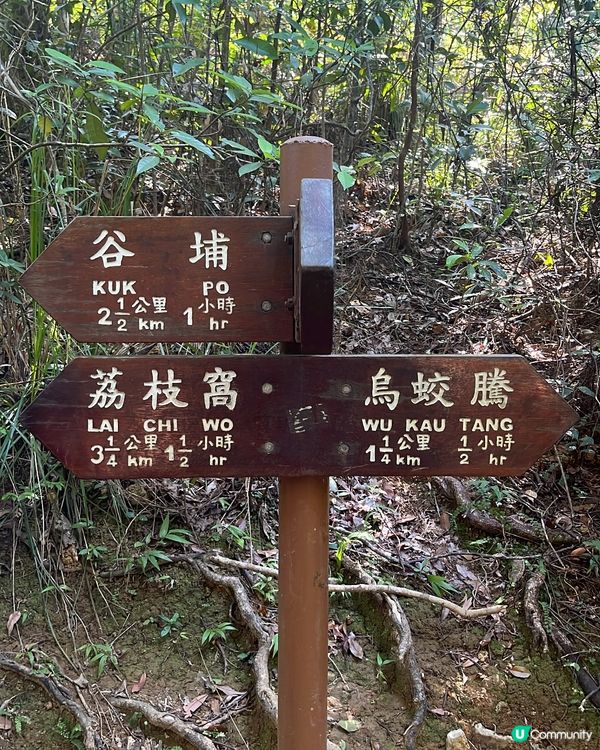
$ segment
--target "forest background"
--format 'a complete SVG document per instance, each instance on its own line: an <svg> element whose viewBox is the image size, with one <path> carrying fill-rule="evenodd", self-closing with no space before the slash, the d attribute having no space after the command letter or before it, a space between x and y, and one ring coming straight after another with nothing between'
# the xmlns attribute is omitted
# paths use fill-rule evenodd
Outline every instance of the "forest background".
<svg viewBox="0 0 600 750"><path fill-rule="evenodd" d="M146 587L176 584L186 599L191 582L164 571L179 557L202 567L201 541L268 565L276 527L275 485L267 483L82 483L69 475L18 424L19 413L75 354L149 352L148 347L98 347L74 343L17 286L20 274L77 215L272 215L278 212L279 145L289 137L309 133L334 143L339 280L336 301L336 336L339 351L523 353L579 411L580 421L557 449L521 481L439 484L457 507L447 512L431 486L333 481L333 556L352 581L377 558L375 579L388 582L407 575L420 590L451 598L471 586L471 602L514 601L534 638L496 620L453 651L462 653L434 682L447 683L452 670L482 670L481 649L504 643L492 656L524 684L535 671L522 662L549 645L571 671L578 689L548 721L579 723L574 706L600 706L595 679L599 615L597 580L600 567L598 336L600 184L600 5L592 0L319 1L99 0L55 2L0 0L0 459L0 571L5 565L3 656L50 675L85 673L119 704L118 684L141 665L124 659L127 627L103 580L117 570L146 575ZM375 697L393 662L413 687L402 713L392 703L381 723L395 712L398 726L385 732L348 713L348 691L331 707L333 739L342 747L368 748L425 721L422 747L441 747L446 731L458 722L471 729L475 719L411 670L384 639L370 650L376 682L365 691ZM195 617L177 600L146 620L148 653L167 639L182 660L170 666L172 674L186 668L185 634ZM217 680L195 692L207 696L202 738L248 746L217 717L242 721L247 705L216 688ZM332 649L349 659L364 663L368 626L357 614L337 613L332 620ZM34 748L27 705L16 700L0 707L0 745ZM93 741L84 714L65 719L59 713L39 730L75 747ZM204 644L226 644L237 629L226 606L195 623ZM538 679L537 690L503 701L516 710L502 731L508 732L560 677L554 672ZM250 580L270 625L276 591L265 570ZM426 676L438 657L425 654L439 638L438 625L414 634ZM175 353L245 351L240 346L185 346L157 348ZM473 700L492 725L499 718L480 695ZM95 697L91 713L110 710ZM193 573L210 582L211 567ZM469 557L454 557L466 544ZM74 585L73 571L87 583Z"/></svg>

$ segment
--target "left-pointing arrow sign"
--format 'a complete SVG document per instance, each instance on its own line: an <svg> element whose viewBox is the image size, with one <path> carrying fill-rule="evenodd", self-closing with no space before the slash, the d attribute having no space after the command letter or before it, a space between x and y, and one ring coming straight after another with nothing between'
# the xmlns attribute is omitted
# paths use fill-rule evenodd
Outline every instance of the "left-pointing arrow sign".
<svg viewBox="0 0 600 750"><path fill-rule="evenodd" d="M292 218L284 217L82 217L74 220L22 276L21 283L49 314L80 342L112 342L293 341L293 249L291 244Z"/></svg>

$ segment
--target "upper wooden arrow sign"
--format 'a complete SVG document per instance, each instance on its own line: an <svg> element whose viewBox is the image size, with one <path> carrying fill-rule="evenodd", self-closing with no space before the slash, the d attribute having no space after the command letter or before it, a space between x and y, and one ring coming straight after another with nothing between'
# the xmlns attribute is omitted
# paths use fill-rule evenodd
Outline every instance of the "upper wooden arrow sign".
<svg viewBox="0 0 600 750"><path fill-rule="evenodd" d="M291 356L79 358L72 362L24 413L21 421L70 469L81 478L111 478L354 474L377 475L511 475L523 473L576 421L576 414L524 360L516 356L404 356Z"/></svg>
<svg viewBox="0 0 600 750"><path fill-rule="evenodd" d="M288 217L82 217L74 220L23 275L21 283L49 314L80 342L110 342L294 341L292 219Z"/></svg>

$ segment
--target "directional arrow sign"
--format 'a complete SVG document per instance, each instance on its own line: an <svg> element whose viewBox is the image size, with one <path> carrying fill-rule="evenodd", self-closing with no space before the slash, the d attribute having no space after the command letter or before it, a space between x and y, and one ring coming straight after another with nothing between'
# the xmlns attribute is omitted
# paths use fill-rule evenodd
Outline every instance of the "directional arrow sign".
<svg viewBox="0 0 600 750"><path fill-rule="evenodd" d="M75 359L23 414L23 423L75 474L83 478L108 478L360 474L371 475L511 475L523 473L576 421L576 414L522 358L515 356L409 356L271 357L266 356L85 358Z"/></svg>
<svg viewBox="0 0 600 750"><path fill-rule="evenodd" d="M294 341L293 298L292 218L288 217L151 217L135 218L113 217L86 217L75 219L24 274L20 283L77 340L88 342Z"/></svg>

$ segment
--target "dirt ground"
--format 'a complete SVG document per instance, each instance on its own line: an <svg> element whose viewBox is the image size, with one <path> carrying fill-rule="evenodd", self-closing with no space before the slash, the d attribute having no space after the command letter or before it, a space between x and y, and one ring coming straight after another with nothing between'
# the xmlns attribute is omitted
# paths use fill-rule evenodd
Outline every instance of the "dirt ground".
<svg viewBox="0 0 600 750"><path fill-rule="evenodd" d="M263 747L249 669L252 647L226 593L209 588L182 565L169 566L152 578L138 575L91 583L78 571L64 576L75 610L71 612L54 592L41 593L36 571L24 549L19 551L14 579L5 572L0 578L0 614L6 622L16 601L25 615L22 625L0 639L2 653L23 655L52 672L55 664L63 675L79 682L83 672L86 697L104 719L104 731L117 748L127 733L152 738L149 747L185 747L178 739L151 730L139 716L119 716L103 701L103 693L119 694L136 686L143 674L146 680L136 696L181 716L185 705L198 696L201 704L194 714L195 723L212 725L210 736L227 748ZM405 602L428 695L429 711L417 745L424 750L442 750L447 732L461 726L474 740L474 747L488 748L471 734L478 722L504 736L516 725L529 724L540 729L590 730L600 738L600 716L586 704L569 671L552 654L542 655L534 649L523 622L518 588L507 596L508 614L466 623L423 602ZM329 711L330 739L348 750L389 750L402 746L402 736L412 717L405 686L397 682L381 615L365 595L349 600L338 595L332 599L330 627ZM78 747L72 719L38 688L8 674L0 681L0 705L7 707L12 729L0 733L0 747L28 750L47 747L49 738L57 750ZM425 483L416 487L396 480L390 502L406 519L406 541L399 547L412 551L431 542L450 550L455 540L436 523L424 501L432 494ZM85 664L86 643L113 643L116 665L107 667L99 678L94 665ZM488 587L494 597L496 582L486 579L477 558L463 561L468 587ZM202 644L202 634L217 622L233 624L225 638ZM275 622L275 602L264 602L260 612L267 621ZM178 626L167 634L161 634L165 619L178 612ZM570 742L568 747L594 747L599 745ZM538 746L562 748L560 744L543 743ZM276 665L271 674L276 685Z"/></svg>

